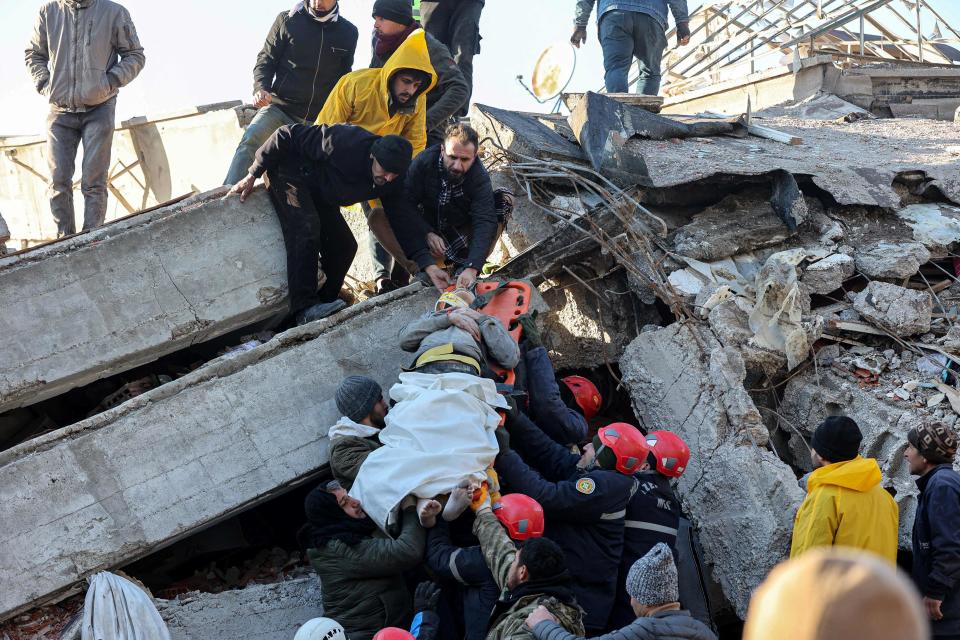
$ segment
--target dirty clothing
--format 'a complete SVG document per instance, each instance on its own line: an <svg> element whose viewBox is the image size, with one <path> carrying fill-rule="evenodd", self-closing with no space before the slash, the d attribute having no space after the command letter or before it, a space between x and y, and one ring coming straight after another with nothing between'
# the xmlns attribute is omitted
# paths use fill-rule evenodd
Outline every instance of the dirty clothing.
<svg viewBox="0 0 960 640"><path fill-rule="evenodd" d="M583 612L569 586L569 576L565 573L552 579L544 579L524 583L511 591L506 590L509 570L517 552L516 547L496 517L489 511L477 513L473 529L474 533L479 540L484 557L497 585L502 591L491 617L487 640L506 640L533 639L533 635L525 624L526 617L540 605L545 606L557 619L563 629L581 636L585 633L582 621Z"/></svg>
<svg viewBox="0 0 960 640"><path fill-rule="evenodd" d="M84 215L83 230L93 229L103 224L106 215L108 194L107 183L110 165L115 117L116 97L86 111L76 112L51 110L47 119L47 158L50 175L50 208L58 228L58 237L76 233L73 184L78 146L83 143L83 156L81 172L81 192L84 198Z"/></svg>
<svg viewBox="0 0 960 640"><path fill-rule="evenodd" d="M426 42L430 63L438 77L437 84L427 95L426 127L428 134L436 130L441 135L453 116L466 104L470 93L467 82L446 46L430 33L426 33ZM369 68L382 68L386 62L376 54L375 45L377 40L375 35L374 40L374 52ZM386 56L386 61L391 57L392 52Z"/></svg>
<svg viewBox="0 0 960 640"><path fill-rule="evenodd" d="M452 353L476 360L482 369L491 361L508 369L516 367L520 359L519 347L503 326L499 319L493 316L486 316L478 323L483 343L479 345L469 333L453 325L447 311L427 313L405 326L400 334L400 345L403 350L416 353L409 368L415 368L417 360L428 350L445 345L452 345Z"/></svg>
<svg viewBox="0 0 960 640"><path fill-rule="evenodd" d="M50 202L51 212L58 226L58 237L76 232L73 199L73 181L77 149L82 141L84 150L81 184L84 201L84 231L103 224L107 207L107 189L117 92L137 76L145 64L145 56L129 13L124 7L109 0L63 0L44 4L41 8L24 58L37 91L48 98L50 105L47 127Z"/></svg>
<svg viewBox="0 0 960 640"><path fill-rule="evenodd" d="M610 633L600 636L595 636L595 640L716 640L716 635L703 623L691 617L689 612L681 610L659 612L647 617L636 618L626 626ZM559 625L550 621L542 621L536 625L533 632L537 640L582 640L584 639L566 631Z"/></svg>
<svg viewBox="0 0 960 640"><path fill-rule="evenodd" d="M950 464L941 464L916 480L920 493L912 534L913 556L913 579L922 595L942 601L941 610L944 616L942 620L930 622L935 639L944 636L960 636L960 556L960 476Z"/></svg>
<svg viewBox="0 0 960 640"><path fill-rule="evenodd" d="M555 541L565 551L568 568L573 578L573 591L586 612L585 625L591 632L602 632L607 626L617 588L619 563L623 552L625 509L638 483L633 477L596 467L588 471L580 470L577 465L580 457L552 440L523 414L508 415L506 425L511 435L511 446L517 448L500 454L495 462L503 491L525 493L540 503L545 513L545 536Z"/></svg>
<svg viewBox="0 0 960 640"><path fill-rule="evenodd" d="M420 211L423 249L427 247L426 234L432 232L443 237L448 246L446 259L459 267L482 270L488 254L496 239L498 225L492 186L488 173L479 157L463 176L461 181L454 183L447 178L442 162L441 148L438 144L427 149L416 158L411 165L406 178L406 192L412 206ZM443 179L448 181L448 190L443 188Z"/></svg>
<svg viewBox="0 0 960 640"><path fill-rule="evenodd" d="M636 617L630 606L630 597L625 588L627 575L636 560L643 557L657 544L662 542L671 548L678 570L680 565L677 549L677 540L681 514L681 507L671 486L669 478L654 470L638 472L634 477L639 481L637 489L627 506L624 527L624 551L620 561L617 594L610 622L611 626L617 628L626 626Z"/></svg>
<svg viewBox="0 0 960 640"><path fill-rule="evenodd" d="M795 557L812 548L820 546L847 546L873 552L895 565L898 542L898 509L892 496L880 485L881 473L876 460L858 457L852 460L830 464L815 470L808 480L808 493L796 515L790 557Z"/></svg>
<svg viewBox="0 0 960 640"><path fill-rule="evenodd" d="M479 24L485 0L441 0L437 1L423 0L420 5L421 21L426 31L447 46L454 60L460 69L467 84L467 94L463 105L456 115L465 116L469 108L473 84L473 57L480 53L480 39Z"/></svg>
<svg viewBox="0 0 960 640"><path fill-rule="evenodd" d="M444 587L445 591L455 593L462 606L454 608L462 613L466 640L481 640L485 638L491 612L500 594L500 591L486 562L480 546L463 547L455 545L451 537L450 529L446 522L438 521L437 525L428 531L426 549L426 564L433 573L448 583ZM455 589L450 589L449 583L455 585Z"/></svg>
<svg viewBox="0 0 960 640"><path fill-rule="evenodd" d="M345 490L349 491L366 457L373 451L382 446L378 437L380 430L374 427L370 427L355 422L346 417L341 417L337 424L328 431L327 435L329 443L329 458L331 470L334 477Z"/></svg>
<svg viewBox="0 0 960 640"><path fill-rule="evenodd" d="M424 30L415 30L380 69L361 69L345 75L336 84L316 120L317 125L344 123L356 125L378 135L394 134L402 136L412 143L414 157L426 147L426 94L436 85L437 77L430 62ZM413 69L429 74L429 82L421 85L416 94L404 105L396 104L391 92L391 80L401 69Z"/></svg>
<svg viewBox="0 0 960 640"><path fill-rule="evenodd" d="M524 358L526 369L526 380L529 403L528 411L533 421L551 438L557 443L565 445L580 443L586 439L588 431L588 425L582 413L567 406L562 397L553 366L546 349L541 346L526 350Z"/></svg>
<svg viewBox="0 0 960 640"><path fill-rule="evenodd" d="M406 628L410 622L412 614L412 597L406 586L402 573L415 567L422 561L425 537L414 507L403 510L401 533L397 539L391 539L379 533L352 546L338 540L330 540L323 547L307 549L307 554L321 581L324 615L340 622L351 640L370 640L380 629L390 626Z"/></svg>
<svg viewBox="0 0 960 640"><path fill-rule="evenodd" d="M276 209L285 240L291 312L295 313L318 302L329 302L336 299L357 250L357 244L339 208L370 198L379 198L392 227L401 243L411 244L411 239L405 236L417 223L403 193L402 177L381 187L373 183L371 149L378 137L357 126L339 125L318 127L298 124L279 128L258 151L248 173L258 178L267 172L270 198ZM317 291L317 253L321 254L326 281L321 291Z"/></svg>

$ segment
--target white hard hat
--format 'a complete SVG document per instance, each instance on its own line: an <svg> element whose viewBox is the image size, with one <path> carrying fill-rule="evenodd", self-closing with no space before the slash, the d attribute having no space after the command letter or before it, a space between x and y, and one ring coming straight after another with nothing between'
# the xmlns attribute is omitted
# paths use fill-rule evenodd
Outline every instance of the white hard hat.
<svg viewBox="0 0 960 640"><path fill-rule="evenodd" d="M300 627L294 637L294 640L347 640L346 635L342 626L334 620L322 617L318 617L310 620Z"/></svg>

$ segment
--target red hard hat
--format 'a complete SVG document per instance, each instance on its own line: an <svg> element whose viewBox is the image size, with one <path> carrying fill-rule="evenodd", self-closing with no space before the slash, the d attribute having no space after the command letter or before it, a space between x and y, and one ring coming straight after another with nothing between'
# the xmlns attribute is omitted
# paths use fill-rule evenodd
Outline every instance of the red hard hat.
<svg viewBox="0 0 960 640"><path fill-rule="evenodd" d="M608 425L598 430L597 435L602 445L612 450L616 457L616 469L622 473L629 475L634 474L646 460L650 450L643 434L635 427L627 423L620 422Z"/></svg>
<svg viewBox="0 0 960 640"><path fill-rule="evenodd" d="M508 534L513 540L520 541L543 536L544 530L544 513L540 504L534 499L524 494L516 493L501 496L500 508L493 511L501 523L507 530Z"/></svg>
<svg viewBox="0 0 960 640"><path fill-rule="evenodd" d="M687 444L677 435L669 431L660 430L651 432L647 435L646 442L656 458L656 468L659 473L672 477L680 477L688 466L690 455L690 450Z"/></svg>
<svg viewBox="0 0 960 640"><path fill-rule="evenodd" d="M589 380L584 377L576 375L572 375L560 379L570 389L576 403L580 408L583 413L585 418L589 420L600 410L602 402L602 397L596 386Z"/></svg>
<svg viewBox="0 0 960 640"><path fill-rule="evenodd" d="M373 636L373 640L416 640L415 636L408 631L404 629L393 627L388 627L379 631Z"/></svg>

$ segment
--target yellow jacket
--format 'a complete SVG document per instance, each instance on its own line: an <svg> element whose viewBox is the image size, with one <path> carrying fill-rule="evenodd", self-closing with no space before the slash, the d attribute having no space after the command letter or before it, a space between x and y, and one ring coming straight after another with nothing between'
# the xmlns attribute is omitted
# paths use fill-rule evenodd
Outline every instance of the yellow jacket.
<svg viewBox="0 0 960 640"><path fill-rule="evenodd" d="M426 147L426 93L436 85L437 76L430 62L424 30L418 29L409 35L382 68L357 70L342 76L331 92L317 118L316 125L345 123L359 126L378 135L396 134L405 137L413 146L413 157L418 154ZM421 86L417 94L408 105L391 110L390 80L400 69L410 68L426 72L431 77L428 86Z"/></svg>
<svg viewBox="0 0 960 640"><path fill-rule="evenodd" d="M872 552L895 564L898 544L898 508L892 496L880 486L881 472L875 459L866 459L859 456L853 460L829 464L814 471L808 479L808 494L796 515L790 557L796 557L811 548L825 546L841 546L857 548Z"/></svg>

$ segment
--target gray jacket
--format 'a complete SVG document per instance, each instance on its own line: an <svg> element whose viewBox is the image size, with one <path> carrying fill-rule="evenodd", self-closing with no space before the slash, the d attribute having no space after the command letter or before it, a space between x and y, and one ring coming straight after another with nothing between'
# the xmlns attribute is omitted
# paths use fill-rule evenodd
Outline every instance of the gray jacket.
<svg viewBox="0 0 960 640"><path fill-rule="evenodd" d="M704 624L690 616L689 612L681 610L660 612L648 617L637 618L633 623L622 629L597 637L592 640L717 640L716 635ZM544 620L536 625L533 632L537 640L584 640L566 631L556 623Z"/></svg>
<svg viewBox="0 0 960 640"><path fill-rule="evenodd" d="M55 110L80 112L104 103L118 93L118 89L132 81L145 65L145 57L129 13L124 7L109 0L56 0L48 2L41 7L32 37L25 53L25 60L38 92L46 96Z"/></svg>
<svg viewBox="0 0 960 640"><path fill-rule="evenodd" d="M483 350L469 333L451 324L448 314L442 311L428 313L407 325L400 334L400 346L404 351L416 352L413 361L429 349L451 343L455 353L475 358L482 366L487 362ZM508 369L515 368L519 362L520 356L519 347L497 318L492 316L486 316L478 323L486 352L494 362Z"/></svg>

